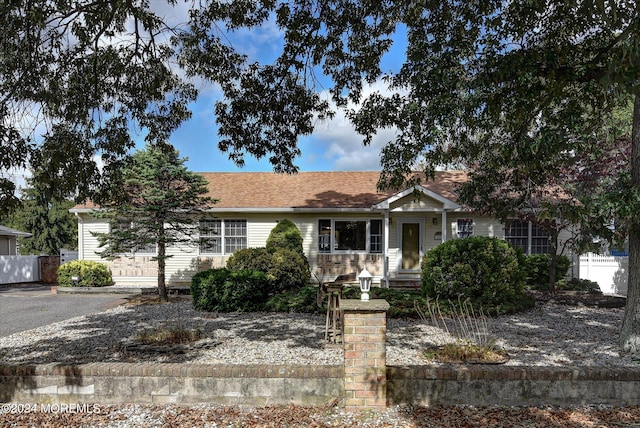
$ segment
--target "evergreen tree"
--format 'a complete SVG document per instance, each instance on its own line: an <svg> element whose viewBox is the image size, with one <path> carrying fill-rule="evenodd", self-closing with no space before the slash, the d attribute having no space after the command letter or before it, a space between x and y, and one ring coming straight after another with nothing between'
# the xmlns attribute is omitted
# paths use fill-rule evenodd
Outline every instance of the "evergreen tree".
<svg viewBox="0 0 640 428"><path fill-rule="evenodd" d="M27 238L18 238L20 255L35 254L58 255L61 248L77 249L78 229L77 219L68 210L74 206L74 202L68 199L62 200L51 196L45 191L34 186L30 181L29 186L21 190L22 198L20 207L6 219L5 224L10 227L33 234Z"/></svg>
<svg viewBox="0 0 640 428"><path fill-rule="evenodd" d="M168 301L165 279L165 265L168 258L167 246L197 242L199 217L198 213L202 212L215 201L206 195L208 191L206 180L201 176L189 171L184 164L187 159L181 158L174 148L165 146L161 147L148 144L144 150L137 151L123 169L121 187L123 191L121 197L107 204L102 205L95 215L110 220L110 232L105 234L96 234L101 245L106 248L99 253L102 257L112 259L147 248L155 246L158 270L157 283L159 295L162 301Z"/></svg>

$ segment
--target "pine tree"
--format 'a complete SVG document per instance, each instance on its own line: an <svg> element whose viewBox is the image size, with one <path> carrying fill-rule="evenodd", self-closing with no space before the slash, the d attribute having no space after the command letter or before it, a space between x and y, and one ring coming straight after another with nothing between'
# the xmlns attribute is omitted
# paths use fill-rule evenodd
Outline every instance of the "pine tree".
<svg viewBox="0 0 640 428"><path fill-rule="evenodd" d="M172 256L167 254L167 246L196 242L198 238L199 213L216 201L207 196L207 182L203 177L188 170L185 165L186 158L180 158L177 150L170 146L157 146L148 144L144 150L137 151L123 169L121 187L123 191L121 197L102 207L95 215L110 220L110 232L105 234L95 233L104 249L99 254L105 258L112 259L144 249L155 246L158 271L157 281L158 291L161 301L167 301L168 297L166 288L165 269L166 260Z"/></svg>

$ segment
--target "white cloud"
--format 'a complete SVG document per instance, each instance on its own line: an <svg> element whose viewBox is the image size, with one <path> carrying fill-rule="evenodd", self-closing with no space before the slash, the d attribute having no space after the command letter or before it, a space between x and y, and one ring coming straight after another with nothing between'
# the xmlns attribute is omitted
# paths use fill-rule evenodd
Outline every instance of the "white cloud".
<svg viewBox="0 0 640 428"><path fill-rule="evenodd" d="M395 139L395 129L382 129L373 138L370 146L363 146L363 136L357 133L345 115L344 111L336 108L332 103L332 107L336 113L334 118L318 124L313 136L316 142L327 145L321 157L332 164L332 170L379 170L381 150L388 142ZM386 94L391 93L384 82L379 81L371 85L366 86L363 92L363 99L375 92ZM357 110L358 106L349 104L349 108ZM326 93L322 96L329 97Z"/></svg>
<svg viewBox="0 0 640 428"><path fill-rule="evenodd" d="M284 44L284 33L277 25L275 16L272 14L262 25L248 29L244 28L228 32L226 35L235 49L241 53L247 55L250 62L255 61L259 61L262 63L267 63L274 60L280 53Z"/></svg>

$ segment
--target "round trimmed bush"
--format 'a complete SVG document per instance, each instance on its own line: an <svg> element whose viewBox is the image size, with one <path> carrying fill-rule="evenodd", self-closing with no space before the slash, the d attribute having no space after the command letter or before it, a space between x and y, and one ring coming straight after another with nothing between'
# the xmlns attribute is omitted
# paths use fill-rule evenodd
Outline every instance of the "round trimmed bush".
<svg viewBox="0 0 640 428"><path fill-rule="evenodd" d="M302 285L306 285L309 281L311 276L310 271L310 265L303 248L303 238L301 232L294 222L288 219L284 219L279 221L277 225L272 229L266 243L266 249L272 253L274 253L279 250L289 250L297 252L299 254L302 265L301 269L303 270L300 280Z"/></svg>
<svg viewBox="0 0 640 428"><path fill-rule="evenodd" d="M275 227L271 231L266 243L266 249L272 252L278 249L288 249L299 252L303 255L303 250L302 246L303 240L301 233L297 226L290 219L284 219L279 221Z"/></svg>
<svg viewBox="0 0 640 428"><path fill-rule="evenodd" d="M302 255L296 251L284 248L275 251L272 255L272 265L266 275L274 281L275 291L295 290L307 284L310 279L310 272L307 259Z"/></svg>
<svg viewBox="0 0 640 428"><path fill-rule="evenodd" d="M59 266L57 273L57 277L58 285L64 287L98 287L109 286L113 284L111 273L105 264L94 261L79 260L75 260ZM72 282L72 277L78 277L78 283Z"/></svg>
<svg viewBox="0 0 640 428"><path fill-rule="evenodd" d="M498 313L511 312L519 309L523 302L528 301L524 291L526 280L526 271L524 267L524 257L521 251L501 239L485 237L470 237L445 242L430 250L422 260L421 284L423 293L426 297L448 300L468 299L475 305L480 305L488 311Z"/></svg>

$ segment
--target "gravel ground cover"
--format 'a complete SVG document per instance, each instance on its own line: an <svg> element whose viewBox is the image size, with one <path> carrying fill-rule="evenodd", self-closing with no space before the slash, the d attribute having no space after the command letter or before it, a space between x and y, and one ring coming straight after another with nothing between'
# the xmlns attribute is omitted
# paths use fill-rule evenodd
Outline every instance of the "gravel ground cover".
<svg viewBox="0 0 640 428"><path fill-rule="evenodd" d="M163 304L134 304L122 305L96 314L78 317L35 329L0 338L0 361L7 363L42 363L57 362L71 364L95 362L189 362L211 364L275 364L330 365L342 363L342 350L323 347L325 316L304 314L262 313L209 313L196 311L187 297ZM488 319L487 329L489 340L507 351L510 357L507 365L546 366L638 366L637 358L618 354L617 339L624 312L622 308L604 308L558 304L551 301L538 303L534 309L524 313ZM422 320L404 319L388 319L387 364L392 365L426 364L421 354L425 348L453 340L445 332ZM206 338L192 346L179 345L172 347L139 346L135 339L142 332L152 332L162 328L200 330Z"/></svg>
<svg viewBox="0 0 640 428"><path fill-rule="evenodd" d="M189 299L179 299L167 304L127 304L95 314L75 318L0 339L0 361L7 363L83 363L99 361L154 362L183 362L239 364L342 364L342 350L323 347L324 317L315 315L258 313L244 314L214 314L195 311ZM444 407L395 407L379 413L349 414L332 402L325 408L289 406L246 409L208 405L180 406L176 405L154 406L133 405L97 406L95 413L56 412L5 413L0 416L0 426L5 427L202 427L473 427L477 426L578 427L640 427L640 407L520 408L458 406ZM488 332L492 339L510 355L509 365L547 366L620 366L637 367L638 359L618 354L616 342L623 315L623 309L565 305L548 301L538 303L534 309L525 313L488 319ZM445 332L424 321L390 319L388 323L388 365L427 364L421 357L422 348L449 340ZM141 332L173 327L201 330L206 338L194 346L158 347L137 347L135 337Z"/></svg>

